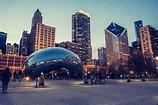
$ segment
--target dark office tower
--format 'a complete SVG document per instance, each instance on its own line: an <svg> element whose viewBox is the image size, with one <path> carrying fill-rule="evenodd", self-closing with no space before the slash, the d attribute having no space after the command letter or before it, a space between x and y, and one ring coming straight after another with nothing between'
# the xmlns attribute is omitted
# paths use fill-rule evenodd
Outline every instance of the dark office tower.
<svg viewBox="0 0 158 105"><path fill-rule="evenodd" d="M5 54L6 52L6 45L7 33L1 32L0 33L0 53Z"/></svg>
<svg viewBox="0 0 158 105"><path fill-rule="evenodd" d="M106 46L106 50L107 64L108 66L112 64L112 63L117 61L119 60L124 61L128 60L129 51L128 42L127 29L113 22L111 22L109 26L105 29L105 34Z"/></svg>
<svg viewBox="0 0 158 105"><path fill-rule="evenodd" d="M37 9L34 14L33 18L32 19L32 24L31 28L37 24L38 23L42 23L42 19L41 12L40 13L39 9Z"/></svg>
<svg viewBox="0 0 158 105"><path fill-rule="evenodd" d="M142 54L146 56L150 56L151 58L154 57L154 58L158 56L158 30L149 25L147 25L145 26L140 29L140 35L142 50Z"/></svg>
<svg viewBox="0 0 158 105"><path fill-rule="evenodd" d="M72 15L72 42L77 43L83 47L81 48L84 48L86 53L81 57L81 61L82 59L83 64L89 64L91 62L92 56L91 40L90 31L90 18L89 14L83 11L80 11L76 12L76 13Z"/></svg>
<svg viewBox="0 0 158 105"><path fill-rule="evenodd" d="M106 65L106 48L105 47L101 47L99 48L98 49L98 57L99 65L103 65L102 66Z"/></svg>
<svg viewBox="0 0 158 105"><path fill-rule="evenodd" d="M143 28L143 25L142 20L137 20L139 21L135 21L134 24L136 37L136 41L139 42L140 42L140 34L139 30L142 26Z"/></svg>
<svg viewBox="0 0 158 105"><path fill-rule="evenodd" d="M13 44L14 48L14 55L19 55L19 45L16 43Z"/></svg>
<svg viewBox="0 0 158 105"><path fill-rule="evenodd" d="M19 55L28 56L29 55L30 41L30 35L31 34L27 33L28 32L24 30L22 34L22 36L20 40L20 48Z"/></svg>
<svg viewBox="0 0 158 105"><path fill-rule="evenodd" d="M98 59L105 60L106 58L106 48L105 47L101 47L99 48L98 49Z"/></svg>

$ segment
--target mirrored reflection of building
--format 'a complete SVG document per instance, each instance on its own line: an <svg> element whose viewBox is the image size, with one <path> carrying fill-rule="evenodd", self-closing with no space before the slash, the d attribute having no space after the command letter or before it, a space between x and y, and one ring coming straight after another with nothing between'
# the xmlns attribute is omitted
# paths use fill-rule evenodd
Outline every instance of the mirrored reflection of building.
<svg viewBox="0 0 158 105"><path fill-rule="evenodd" d="M45 74L50 72L53 71L63 68L65 68L69 71L70 75L75 75L77 73L82 74L82 69L83 69L81 60L80 59L76 54L70 51L63 48L57 47L48 47L50 48L42 49L31 54L27 59L24 64L23 69L24 72L26 76L28 76L33 77L31 78L37 77L41 75L41 73L43 73Z"/></svg>
<svg viewBox="0 0 158 105"><path fill-rule="evenodd" d="M83 46L81 45L80 44L68 41L65 42L62 42L56 45L56 47L61 47L71 51L75 53L81 60L81 61L85 61L83 60L87 58L84 58L84 56L86 53L85 49L81 47Z"/></svg>
<svg viewBox="0 0 158 105"><path fill-rule="evenodd" d="M109 26L105 29L105 34L106 46L106 50L107 64L108 66L114 62L118 60L121 60L126 61L128 59L129 51L128 42L127 29L123 27L122 26L117 24L118 23L111 22Z"/></svg>
<svg viewBox="0 0 158 105"><path fill-rule="evenodd" d="M76 12L76 13L72 15L72 42L76 43L82 46L82 47L85 51L86 53L83 55L81 57L83 64L89 64L87 63L91 62L92 56L91 38L90 31L90 18L89 14L83 11L80 11Z"/></svg>

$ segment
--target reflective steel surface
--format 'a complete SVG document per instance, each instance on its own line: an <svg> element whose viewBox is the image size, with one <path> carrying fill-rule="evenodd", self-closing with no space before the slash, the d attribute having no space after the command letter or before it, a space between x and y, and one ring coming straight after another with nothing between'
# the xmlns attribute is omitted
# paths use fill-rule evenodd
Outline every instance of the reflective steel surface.
<svg viewBox="0 0 158 105"><path fill-rule="evenodd" d="M73 75L76 73L82 73L82 69L83 69L81 60L80 59L76 54L66 49L58 47L51 47L49 48L43 49L35 52L30 55L26 60L23 66L23 71L25 75L25 76L36 77L40 76L41 73L49 73L49 72L57 70L61 68L66 68L72 76Z"/></svg>

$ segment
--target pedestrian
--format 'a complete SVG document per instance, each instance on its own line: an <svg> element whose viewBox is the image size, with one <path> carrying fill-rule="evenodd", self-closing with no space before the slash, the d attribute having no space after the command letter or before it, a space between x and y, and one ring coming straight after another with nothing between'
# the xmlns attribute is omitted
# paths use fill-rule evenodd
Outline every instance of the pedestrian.
<svg viewBox="0 0 158 105"><path fill-rule="evenodd" d="M16 81L17 75L16 71L14 71L13 74L13 81Z"/></svg>
<svg viewBox="0 0 158 105"><path fill-rule="evenodd" d="M2 88L2 93L7 93L8 86L10 79L12 75L9 68L7 66L5 69L1 74Z"/></svg>
<svg viewBox="0 0 158 105"><path fill-rule="evenodd" d="M93 72L92 71L91 78L91 85L93 85L95 81L96 77L95 73Z"/></svg>
<svg viewBox="0 0 158 105"><path fill-rule="evenodd" d="M98 79L100 84L101 84L102 76L100 70L98 73Z"/></svg>
<svg viewBox="0 0 158 105"><path fill-rule="evenodd" d="M22 74L22 70L21 69L18 73L19 82L21 82L22 76L23 72Z"/></svg>

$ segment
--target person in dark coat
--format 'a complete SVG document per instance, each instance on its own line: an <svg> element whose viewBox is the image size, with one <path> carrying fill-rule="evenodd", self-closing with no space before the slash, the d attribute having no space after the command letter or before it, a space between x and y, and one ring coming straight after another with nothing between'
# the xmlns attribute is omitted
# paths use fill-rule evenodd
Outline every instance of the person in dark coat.
<svg viewBox="0 0 158 105"><path fill-rule="evenodd" d="M8 86L10 79L12 75L9 68L7 66L5 69L1 74L2 88L2 93L7 93Z"/></svg>
<svg viewBox="0 0 158 105"><path fill-rule="evenodd" d="M16 71L14 71L13 74L13 81L16 81L17 75Z"/></svg>
<svg viewBox="0 0 158 105"><path fill-rule="evenodd" d="M18 75L19 79L19 83L20 82L22 78L22 73L23 75L22 70L19 70Z"/></svg>

